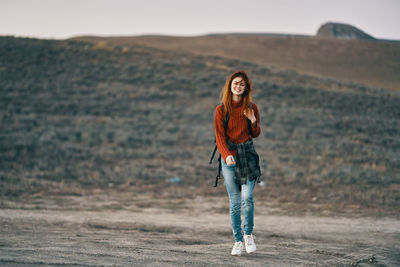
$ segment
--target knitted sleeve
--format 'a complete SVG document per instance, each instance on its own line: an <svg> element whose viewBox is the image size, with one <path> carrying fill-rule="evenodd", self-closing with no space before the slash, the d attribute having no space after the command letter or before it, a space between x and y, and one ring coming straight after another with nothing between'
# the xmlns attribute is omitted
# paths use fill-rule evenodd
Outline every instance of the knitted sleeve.
<svg viewBox="0 0 400 267"><path fill-rule="evenodd" d="M255 127L252 123L252 130L253 136L254 138L259 136L261 132L260 125L260 117L257 105L253 103L252 104L253 108L256 119L256 123Z"/></svg>
<svg viewBox="0 0 400 267"><path fill-rule="evenodd" d="M219 151L221 155L225 162L226 162L226 158L231 154L227 146L226 139L225 130L223 127L223 119L224 121L223 114L222 105L218 105L216 109L215 114L214 128L215 128L216 143Z"/></svg>

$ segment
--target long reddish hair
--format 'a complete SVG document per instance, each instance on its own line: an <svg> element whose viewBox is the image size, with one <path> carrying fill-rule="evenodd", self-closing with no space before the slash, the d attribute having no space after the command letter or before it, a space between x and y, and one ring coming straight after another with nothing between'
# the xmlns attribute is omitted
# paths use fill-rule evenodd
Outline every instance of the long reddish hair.
<svg viewBox="0 0 400 267"><path fill-rule="evenodd" d="M252 108L251 104L252 100L252 85L250 80L247 75L244 71L240 70L233 73L228 77L224 86L221 91L222 101L223 105L224 103L224 108L223 113L225 118L226 114L232 115L232 98L231 85L234 78L240 77L244 80L245 84L245 90L243 94L242 95L242 112L247 111L247 110Z"/></svg>

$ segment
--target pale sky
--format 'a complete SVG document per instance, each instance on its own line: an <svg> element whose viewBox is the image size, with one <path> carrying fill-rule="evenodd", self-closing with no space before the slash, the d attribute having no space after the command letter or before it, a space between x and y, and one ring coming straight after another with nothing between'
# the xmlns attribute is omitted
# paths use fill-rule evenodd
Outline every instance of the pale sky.
<svg viewBox="0 0 400 267"><path fill-rule="evenodd" d="M80 35L97 35L101 36L159 34L167 35L190 36L213 33L244 32L297 34L314 35L322 24L326 22L338 22L350 24L377 38L400 40L400 0L249 0L245 1L233 0L140 0L0 0L0 35L9 35L29 37L62 39Z"/></svg>

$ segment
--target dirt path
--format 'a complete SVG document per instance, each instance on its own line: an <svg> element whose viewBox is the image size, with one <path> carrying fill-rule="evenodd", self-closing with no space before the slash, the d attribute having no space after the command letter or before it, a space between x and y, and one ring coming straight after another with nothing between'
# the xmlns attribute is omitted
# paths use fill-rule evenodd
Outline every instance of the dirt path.
<svg viewBox="0 0 400 267"><path fill-rule="evenodd" d="M36 204L3 203L0 213L0 264L36 266L34 265L125 266L135 265L170 266L196 265L245 266L255 265L264 266L311 265L315 266L350 265L371 265L394 266L400 264L400 220L393 218L373 218L369 217L353 218L337 216L291 216L280 214L267 207L256 207L255 229L257 252L251 255L245 254L241 257L233 257L229 255L233 242L228 216L223 207L217 208L215 199L200 199L171 201L161 200L154 201L157 205L151 205L142 199L131 202L136 204L127 205L104 196L98 196L92 199L80 197L41 198Z"/></svg>

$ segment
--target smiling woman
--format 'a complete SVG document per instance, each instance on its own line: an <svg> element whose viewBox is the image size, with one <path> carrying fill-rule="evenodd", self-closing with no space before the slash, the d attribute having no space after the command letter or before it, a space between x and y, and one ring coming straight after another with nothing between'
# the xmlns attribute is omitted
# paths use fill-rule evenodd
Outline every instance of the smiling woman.
<svg viewBox="0 0 400 267"><path fill-rule="evenodd" d="M215 117L215 130L217 146L221 156L222 173L230 201L230 214L232 229L235 240L231 255L235 255L240 256L244 247L243 242L244 240L247 253L251 253L256 251L256 247L252 233L254 222L254 212L253 189L256 181L258 181L261 174L259 164L259 158L254 148L252 139L260 135L259 113L256 104L252 103L252 85L247 75L244 71L237 71L229 76L222 90L223 97L222 104L216 108ZM241 203L243 203L244 229L244 237L243 237L241 225ZM226 126L224 128L224 121L228 120Z"/></svg>

